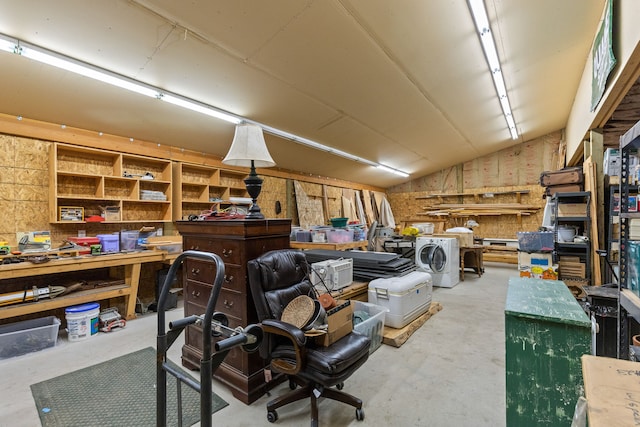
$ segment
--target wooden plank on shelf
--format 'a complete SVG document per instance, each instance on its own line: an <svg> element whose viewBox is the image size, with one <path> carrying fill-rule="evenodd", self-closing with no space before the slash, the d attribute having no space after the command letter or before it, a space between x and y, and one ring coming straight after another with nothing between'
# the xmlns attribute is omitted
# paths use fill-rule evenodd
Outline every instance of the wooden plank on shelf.
<svg viewBox="0 0 640 427"><path fill-rule="evenodd" d="M494 262L510 264L518 264L518 260L517 255L506 254L492 253L483 253L483 262Z"/></svg>
<svg viewBox="0 0 640 427"><path fill-rule="evenodd" d="M596 286L602 285L602 278L600 264L600 257L597 251L599 249L598 224L598 204L597 195L596 172L596 165L592 160L590 156L583 162L583 167L585 186L585 191L590 191L591 194L589 210L591 221L590 237L591 241L591 254L587 255L591 257L591 264L592 268L591 275L592 284Z"/></svg>
<svg viewBox="0 0 640 427"><path fill-rule="evenodd" d="M491 191L473 192L461 193L447 193L433 194L422 196L418 196L414 199L428 199L437 198L465 196L472 196L475 198L476 196L487 197L492 197L496 195L508 195L513 194L518 197L522 194L526 194L530 193L530 190L513 190L509 191L499 191L495 192Z"/></svg>
<svg viewBox="0 0 640 427"><path fill-rule="evenodd" d="M518 203L477 203L460 204L443 203L430 206L427 208L441 209L445 208L450 209L476 209L480 210L484 209L493 210L507 209L530 210L534 210L536 211L540 209L540 206L534 205L525 205Z"/></svg>
<svg viewBox="0 0 640 427"><path fill-rule="evenodd" d="M0 308L0 319L5 319L13 317L65 307L112 298L128 296L132 294L133 289L126 284L75 292L65 296L49 299L42 299L36 302L23 303Z"/></svg>
<svg viewBox="0 0 640 427"><path fill-rule="evenodd" d="M484 245L483 248L483 260L486 262L495 262L511 264L518 264L517 247L510 246L492 245Z"/></svg>
<svg viewBox="0 0 640 427"><path fill-rule="evenodd" d="M483 252L485 253L498 252L507 252L507 253L511 252L515 254L518 250L518 248L513 246L493 245L484 245L483 248Z"/></svg>
<svg viewBox="0 0 640 427"><path fill-rule="evenodd" d="M416 331L429 319L443 308L439 302L432 302L430 307L426 312L404 327L399 329L389 327L385 326L383 333L383 343L389 345L396 347L399 347L407 341L410 337Z"/></svg>

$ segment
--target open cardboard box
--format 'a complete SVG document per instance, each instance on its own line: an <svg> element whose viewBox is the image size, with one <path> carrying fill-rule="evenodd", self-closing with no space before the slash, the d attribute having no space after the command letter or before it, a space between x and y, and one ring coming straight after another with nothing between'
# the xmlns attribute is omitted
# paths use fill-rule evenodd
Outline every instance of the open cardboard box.
<svg viewBox="0 0 640 427"><path fill-rule="evenodd" d="M350 333L353 329L353 303L348 300L338 300L336 309L332 309L327 312L327 322L328 326L327 333L322 334L315 337L316 343L323 346L328 346Z"/></svg>

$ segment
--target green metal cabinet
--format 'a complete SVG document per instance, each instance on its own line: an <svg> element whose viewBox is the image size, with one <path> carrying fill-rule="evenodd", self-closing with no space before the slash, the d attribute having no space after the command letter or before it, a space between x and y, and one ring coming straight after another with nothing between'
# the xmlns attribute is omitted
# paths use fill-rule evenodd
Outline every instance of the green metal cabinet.
<svg viewBox="0 0 640 427"><path fill-rule="evenodd" d="M510 278L505 309L506 385L506 418L508 427L533 426L570 426L578 397L583 394L583 385L580 356L591 353L591 322L566 285L561 281L514 277Z"/></svg>

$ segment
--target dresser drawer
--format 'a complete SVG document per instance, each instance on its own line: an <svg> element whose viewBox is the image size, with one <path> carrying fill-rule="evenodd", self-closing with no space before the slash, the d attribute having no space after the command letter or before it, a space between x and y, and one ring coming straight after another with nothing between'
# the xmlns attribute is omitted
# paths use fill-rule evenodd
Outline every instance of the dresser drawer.
<svg viewBox="0 0 640 427"><path fill-rule="evenodd" d="M215 310L223 313L229 317L234 317L240 319L246 318L246 296L240 293L223 288L220 293L215 308ZM244 327L245 325L240 325Z"/></svg>
<svg viewBox="0 0 640 427"><path fill-rule="evenodd" d="M185 283L184 292L184 299L185 303L195 304L202 308L202 312L197 314L203 314L206 307L212 290L212 286L199 282L191 280L187 280Z"/></svg>
<svg viewBox="0 0 640 427"><path fill-rule="evenodd" d="M187 258L185 262L185 271L186 279L199 282L206 283L212 286L215 279L216 272L215 263L198 259L191 258Z"/></svg>
<svg viewBox="0 0 640 427"><path fill-rule="evenodd" d="M242 252L243 242L238 240L218 239L194 237L189 236L184 238L184 250L194 250L214 253L220 256L225 263L241 264L242 258Z"/></svg>
<svg viewBox="0 0 640 427"><path fill-rule="evenodd" d="M246 268L242 266L230 264L226 264L225 267L225 273L223 283L223 288L225 288L239 292L246 293L248 287L246 273Z"/></svg>
<svg viewBox="0 0 640 427"><path fill-rule="evenodd" d="M242 319L246 317L246 296L240 293L229 289L221 288L215 308L215 310L223 313L228 316L232 316L238 319ZM204 283L187 280L185 288L185 299L186 303L196 305L201 309L201 313L186 313L186 315L197 314L204 314L213 288Z"/></svg>
<svg viewBox="0 0 640 427"><path fill-rule="evenodd" d="M203 283L213 286L216 274L215 263L193 259L187 259L185 265L185 272L187 280L197 281ZM246 272L244 268L237 265L229 264L225 264L225 274L223 280L222 286L231 289L244 292L246 287Z"/></svg>

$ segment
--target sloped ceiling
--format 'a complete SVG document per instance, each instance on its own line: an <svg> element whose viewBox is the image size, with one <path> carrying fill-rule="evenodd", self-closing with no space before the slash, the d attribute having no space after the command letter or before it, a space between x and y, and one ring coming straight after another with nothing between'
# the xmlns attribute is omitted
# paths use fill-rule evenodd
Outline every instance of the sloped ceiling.
<svg viewBox="0 0 640 427"><path fill-rule="evenodd" d="M190 0L60 0L53 2L25 0L0 2L0 32L294 134L411 173L405 179L365 165L311 149L267 134L267 145L279 168L385 187L388 187L564 128L602 13L605 0L485 0L499 53L520 139L510 139L466 1L384 0ZM231 124L46 66L17 55L0 52L0 112L224 156L230 145L234 130Z"/></svg>

